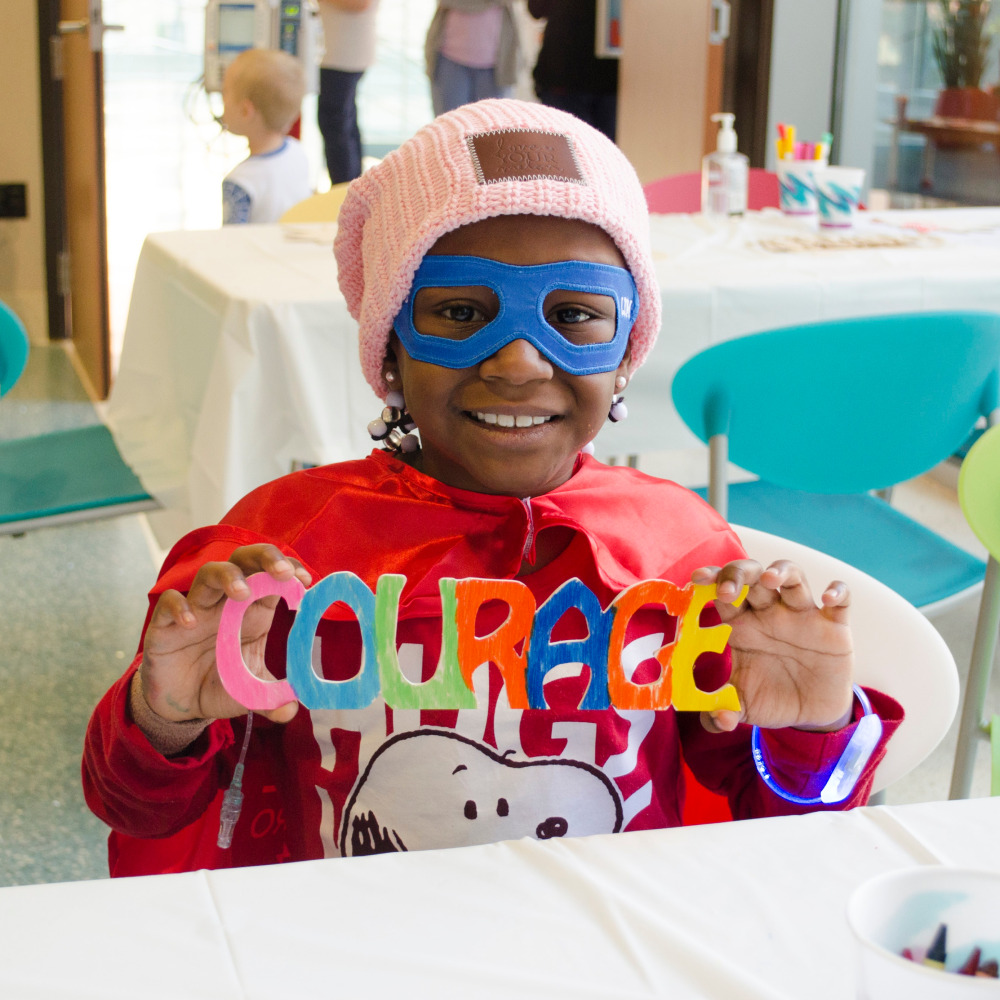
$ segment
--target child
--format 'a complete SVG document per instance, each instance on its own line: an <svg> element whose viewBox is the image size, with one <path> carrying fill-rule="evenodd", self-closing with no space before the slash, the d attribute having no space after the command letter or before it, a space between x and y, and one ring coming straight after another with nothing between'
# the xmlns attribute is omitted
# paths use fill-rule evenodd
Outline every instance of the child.
<svg viewBox="0 0 1000 1000"><path fill-rule="evenodd" d="M605 136L564 112L518 101L489 100L440 116L350 186L335 245L341 289L359 325L362 367L374 391L393 405L371 429L398 450L376 450L365 459L294 473L253 491L216 526L197 530L175 545L154 588L139 655L93 713L85 747L84 784L90 806L110 827L111 874L121 875L472 844L528 835L541 838L681 824L685 761L702 784L726 794L737 818L796 812L812 807L862 715L853 696L847 587L832 582L816 605L797 567L784 561L762 571L721 518L689 490L624 467L605 467L584 452L652 348L661 321L642 188L625 157ZM694 712L580 709L590 668L559 661L544 677L545 708L518 708L490 657L472 675L477 708L393 710L378 694L366 708L311 710L292 702L253 718L223 690L213 657L225 598L247 599L246 577L259 571L306 584L348 570L373 589L381 574L405 574L395 642L403 672L414 682L434 675L442 642L441 578L518 580L540 605L566 580L582 580L604 608L628 585L649 579L718 584L717 616L731 625L730 652L699 661L700 687L714 691L730 668L743 711ZM252 603L242 626L243 657L258 677L283 677L292 613L274 597ZM310 634L313 668L325 679L350 680L365 656L357 618L334 602ZM663 608L648 606L633 615L628 637L634 683L652 683L660 672L651 656L674 632ZM892 698L867 692L884 734L843 809L866 801L875 767L903 713ZM244 806L229 849L217 847L222 797L245 753ZM496 600L480 609L475 632L483 637L503 623L508 609ZM566 614L550 632L553 641L585 639L579 619ZM750 749L756 732L771 771L759 776ZM745 603L732 604L743 584L751 586ZM806 804L789 801L771 787L789 790Z"/></svg>
<svg viewBox="0 0 1000 1000"><path fill-rule="evenodd" d="M224 125L229 132L247 137L250 155L230 172L223 181L223 224L244 223L276 223L286 210L311 194L308 160L299 142L287 134L299 116L306 87L305 74L301 63L287 52L269 49L249 49L240 53L228 66L223 77Z"/></svg>

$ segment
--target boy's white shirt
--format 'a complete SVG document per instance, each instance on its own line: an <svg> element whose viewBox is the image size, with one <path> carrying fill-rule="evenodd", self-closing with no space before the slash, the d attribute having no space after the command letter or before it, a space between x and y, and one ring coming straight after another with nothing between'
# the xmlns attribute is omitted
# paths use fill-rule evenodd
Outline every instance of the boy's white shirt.
<svg viewBox="0 0 1000 1000"><path fill-rule="evenodd" d="M242 223L267 224L276 223L288 209L312 194L309 163L304 150L298 140L286 136L282 146L271 153L252 155L232 169L223 182L223 224Z"/></svg>

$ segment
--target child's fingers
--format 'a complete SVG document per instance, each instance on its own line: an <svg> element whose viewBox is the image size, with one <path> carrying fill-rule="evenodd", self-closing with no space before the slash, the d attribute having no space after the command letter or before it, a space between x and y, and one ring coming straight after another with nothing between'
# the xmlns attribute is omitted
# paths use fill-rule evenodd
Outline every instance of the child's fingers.
<svg viewBox="0 0 1000 1000"><path fill-rule="evenodd" d="M263 716L274 722L282 724L286 724L292 720L297 713L299 705L298 701L293 701L272 710L265 710L258 713Z"/></svg>
<svg viewBox="0 0 1000 1000"><path fill-rule="evenodd" d="M848 619L848 612L851 602L851 595L849 587L842 581L832 581L826 588L821 596L821 602L825 612L831 620L840 623L845 623Z"/></svg>
<svg viewBox="0 0 1000 1000"><path fill-rule="evenodd" d="M163 628L176 624L186 627L192 627L196 622L196 617L192 611L184 595L175 590L169 590L161 594L157 601L150 619L150 627Z"/></svg>
<svg viewBox="0 0 1000 1000"><path fill-rule="evenodd" d="M787 607L796 611L812 610L816 606L810 587L800 567L788 560L777 560L769 565L763 572L757 585L751 588L748 598L750 605L759 609L780 601Z"/></svg>
<svg viewBox="0 0 1000 1000"><path fill-rule="evenodd" d="M266 572L276 579L286 580L296 576L305 586L311 582L311 575L296 561L288 558L275 546L268 544L260 544L241 548L234 551L229 561L213 561L201 566L187 594L188 607L193 611L212 609L225 597L240 601L248 599L251 592L245 578L259 572Z"/></svg>
<svg viewBox="0 0 1000 1000"><path fill-rule="evenodd" d="M230 562L239 567L246 577L258 572L266 572L277 580L286 580L295 575L305 586L311 582L311 576L298 561L287 556L272 544L263 543L235 549L230 558Z"/></svg>
<svg viewBox="0 0 1000 1000"><path fill-rule="evenodd" d="M232 562L211 562L203 565L196 575L187 596L188 602L194 609L208 609L214 607L224 596L237 600L246 600L251 594L241 567Z"/></svg>
<svg viewBox="0 0 1000 1000"><path fill-rule="evenodd" d="M718 710L711 712L702 712L700 718L703 728L712 733L730 732L734 730L742 719L742 714L736 711L728 710Z"/></svg>
<svg viewBox="0 0 1000 1000"><path fill-rule="evenodd" d="M753 586L759 578L762 570L760 563L751 559L733 560L722 567L707 566L696 569L690 577L695 584L717 584L717 593L716 600L729 603L737 599L744 586Z"/></svg>

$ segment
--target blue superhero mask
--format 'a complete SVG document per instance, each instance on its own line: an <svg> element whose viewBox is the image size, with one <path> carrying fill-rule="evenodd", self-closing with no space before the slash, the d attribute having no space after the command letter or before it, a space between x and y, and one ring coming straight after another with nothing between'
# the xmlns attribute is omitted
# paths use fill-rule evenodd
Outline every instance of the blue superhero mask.
<svg viewBox="0 0 1000 1000"><path fill-rule="evenodd" d="M410 292L394 322L394 330L411 358L453 369L474 367L513 341L523 339L534 345L548 360L571 375L586 375L612 371L621 363L638 308L638 294L632 275L624 268L590 262L571 261L521 267L474 256L428 256L424 258L415 275ZM490 287L500 304L496 317L464 339L418 333L413 324L413 305L421 288L476 287ZM545 297L557 289L609 296L616 308L615 333L611 339L600 343L574 343L544 318Z"/></svg>

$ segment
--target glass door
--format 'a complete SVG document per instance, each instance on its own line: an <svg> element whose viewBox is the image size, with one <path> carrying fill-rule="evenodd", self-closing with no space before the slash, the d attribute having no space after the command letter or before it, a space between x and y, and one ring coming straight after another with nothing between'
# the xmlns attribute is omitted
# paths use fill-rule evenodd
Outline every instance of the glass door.
<svg viewBox="0 0 1000 1000"><path fill-rule="evenodd" d="M145 235L158 231L215 228L221 225L221 182L226 173L247 154L245 140L225 132L215 117L221 114L221 95L204 93L203 79L205 0L159 0L154 4L138 4L122 0L104 0L104 21L125 24L125 30L106 36L104 57L106 178L112 367L117 368L136 263ZM380 0L377 64L366 73L359 88L359 113L366 155L382 156L432 117L429 92L423 61L423 40L435 5L434 0ZM316 120L316 98L309 94L303 106L300 136L314 169L314 184L318 191L329 187Z"/></svg>
<svg viewBox="0 0 1000 1000"><path fill-rule="evenodd" d="M979 112L952 110L941 99L947 84L982 93L975 103L985 108L984 120L1000 121L1000 71L998 67L1000 4L992 10L988 0L882 0L881 28L878 45L876 134L874 138L873 187L888 189L899 203L914 195L957 204L1000 204L1000 139L957 134L934 139L917 130L896 130L892 124L903 108L905 118L920 124L937 115L963 119ZM983 60L974 82L963 78L947 80L952 71L947 58L949 47L952 55L964 64L974 55ZM944 43L940 58L935 49L935 36ZM967 52L961 42L972 35Z"/></svg>

